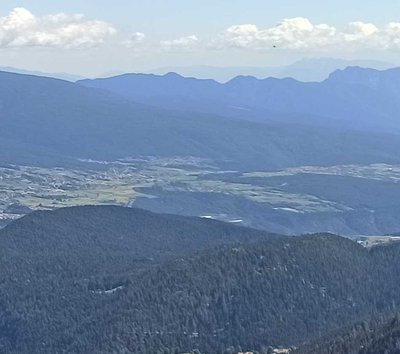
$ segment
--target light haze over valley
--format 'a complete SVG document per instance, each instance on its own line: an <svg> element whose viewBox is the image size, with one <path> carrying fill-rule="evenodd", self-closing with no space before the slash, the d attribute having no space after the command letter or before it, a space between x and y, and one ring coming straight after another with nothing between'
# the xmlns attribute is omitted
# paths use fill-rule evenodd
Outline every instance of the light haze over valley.
<svg viewBox="0 0 400 354"><path fill-rule="evenodd" d="M399 297L400 211L400 2L394 1L329 0L323 3L261 0L125 1L44 1L36 2L4 0L0 7L0 268L0 354L62 353L85 354L240 354L301 353L314 354L397 354L400 342Z"/></svg>

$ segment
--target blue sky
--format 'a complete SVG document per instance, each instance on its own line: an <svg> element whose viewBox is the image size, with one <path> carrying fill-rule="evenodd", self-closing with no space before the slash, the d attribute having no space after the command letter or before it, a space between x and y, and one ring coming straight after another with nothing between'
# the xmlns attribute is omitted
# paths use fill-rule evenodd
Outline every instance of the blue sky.
<svg viewBox="0 0 400 354"><path fill-rule="evenodd" d="M113 0L32 0L20 1L2 0L0 8L0 65L22 66L31 69L50 71L66 71L93 75L100 72L145 70L153 67L177 65L250 65L259 66L286 63L308 56L327 56L395 61L400 51L400 1L396 0L327 0L323 1L271 0ZM18 18L18 36L5 25L1 26L5 19L12 23L10 16L14 8L24 8L27 12L19 12L11 18ZM54 18L50 21L48 15L67 14L83 14L85 18ZM75 26L72 34L71 23Z"/></svg>
<svg viewBox="0 0 400 354"><path fill-rule="evenodd" d="M339 25L358 20L375 22L379 24L400 19L400 1L396 0L304 0L145 0L56 0L31 0L25 1L1 0L1 12L2 16L16 7L25 7L38 15L61 12L74 13L83 13L89 17L107 20L122 25L157 31L152 25L162 26L167 24L170 28L158 28L158 30L177 31L184 31L190 29L220 29L235 23L255 23L261 25L272 25L284 18L301 16L309 18L316 22L330 22Z"/></svg>

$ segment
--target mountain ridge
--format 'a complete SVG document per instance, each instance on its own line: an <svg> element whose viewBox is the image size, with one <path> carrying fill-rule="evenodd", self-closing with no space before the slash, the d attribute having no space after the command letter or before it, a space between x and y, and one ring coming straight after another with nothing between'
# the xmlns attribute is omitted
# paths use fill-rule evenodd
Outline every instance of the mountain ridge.
<svg viewBox="0 0 400 354"><path fill-rule="evenodd" d="M378 69L385 69L396 66L392 63L370 60L349 60L337 58L329 58L324 57L320 58L305 58L288 65L282 66L275 66L265 67L261 66L253 67L249 66L231 67L219 67L203 65L204 66L174 67L157 68L145 72L161 75L171 71L176 72L186 77L208 78L212 78L219 82L226 82L238 75L250 75L261 79L267 77L275 77L279 78L292 77L300 81L309 82L322 81L327 78L329 74L335 70L349 66L372 67Z"/></svg>
<svg viewBox="0 0 400 354"><path fill-rule="evenodd" d="M0 350L6 354L53 353L56 348L75 353L106 353L113 352L154 353L167 351L188 352L197 349L206 353L233 353L260 350L269 346L288 346L300 344L348 324L398 309L400 288L398 259L400 244L367 249L350 240L331 234L308 235L297 237L270 237L267 233L208 220L156 214L138 210L113 207L81 207L33 213L0 231L0 263L3 271L0 275L0 294L3 314L0 318ZM189 250L182 241L186 235L191 242L197 239L197 245Z"/></svg>
<svg viewBox="0 0 400 354"><path fill-rule="evenodd" d="M234 117L229 118L212 114L178 109L174 110L151 106L146 103L136 103L114 94L55 79L6 73L0 73L0 121L4 129L0 133L0 157L4 163L29 164L33 162L54 165L77 163L77 159L111 160L135 156L193 156L212 159L231 168L251 169L270 169L311 164L333 164L363 162L398 162L396 140L387 135L344 132L342 128L332 128L328 131L322 126L298 123L291 125L272 121L268 124L247 121ZM174 106L186 105L186 100L168 100ZM373 148L381 139L386 142L380 150ZM367 146L369 153L361 153L359 146ZM337 147L348 152L341 154Z"/></svg>
<svg viewBox="0 0 400 354"><path fill-rule="evenodd" d="M56 73L49 73L40 71L30 70L23 69L6 66L0 66L0 71L20 74L36 76L43 77L53 78L71 82L75 82L79 80L85 79L85 77L84 76L76 75L71 74L62 72Z"/></svg>
<svg viewBox="0 0 400 354"><path fill-rule="evenodd" d="M162 76L139 74L127 74L106 79L85 80L77 82L85 86L109 91L135 101L166 108L177 107L181 109L221 115L260 122L267 122L266 116L281 114L281 123L285 121L285 114L309 115L320 118L316 120L322 125L327 122L340 127L351 127L363 131L399 132L396 113L400 107L395 98L399 95L400 70L396 68L382 71L357 67L350 67L346 69L334 71L326 80L318 83L314 82L303 83L294 79L279 79L273 78L259 79L247 76L239 76L223 84L210 80L199 80L170 73ZM371 85L371 80L379 84L379 87ZM373 74L374 78L364 79ZM357 78L357 82L352 82Z"/></svg>

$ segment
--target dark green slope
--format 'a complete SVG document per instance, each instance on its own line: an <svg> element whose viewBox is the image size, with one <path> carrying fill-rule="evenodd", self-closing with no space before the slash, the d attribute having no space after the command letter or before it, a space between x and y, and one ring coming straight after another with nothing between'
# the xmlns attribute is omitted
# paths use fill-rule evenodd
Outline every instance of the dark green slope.
<svg viewBox="0 0 400 354"><path fill-rule="evenodd" d="M106 306L115 299L103 292L119 286L126 286L134 281L135 274L167 258L182 256L199 250L229 243L256 241L278 237L261 231L242 228L212 220L155 214L142 210L110 206L98 207L87 207L64 208L51 212L34 212L0 230L0 352L24 352L29 353L56 352L88 352L79 343L90 337L89 347L96 341L103 345L100 332L105 329L103 321L111 319L111 312L116 310ZM70 351L69 345L79 346Z"/></svg>
<svg viewBox="0 0 400 354"><path fill-rule="evenodd" d="M140 343L141 333L151 333L148 346L136 345L136 351L142 353L156 345L168 348L179 348L182 352L198 347L206 353L222 353L226 348L239 345L246 350L259 349L263 346L294 345L313 338L358 319L389 311L399 303L398 266L393 266L393 255L386 254L385 250L376 255L353 242L333 235L321 235L293 238L286 238L254 245L232 246L200 254L185 260L178 260L146 273L140 281L142 286L127 287L115 304L114 321L122 320L125 324L122 330L125 334L135 333ZM141 301L140 311L133 314L116 305L122 299L133 306Z"/></svg>
<svg viewBox="0 0 400 354"><path fill-rule="evenodd" d="M369 321L359 322L352 326L346 327L328 336L322 338L310 344L302 345L293 353L300 354L340 354L344 353L349 354L396 354L400 353L400 319L398 314L397 316L388 320L384 318L380 318Z"/></svg>
<svg viewBox="0 0 400 354"><path fill-rule="evenodd" d="M379 328L370 335L366 337L368 341L362 350L360 350L360 354L373 354L377 353L394 354L400 354L400 320L399 316L398 316Z"/></svg>
<svg viewBox="0 0 400 354"><path fill-rule="evenodd" d="M182 256L201 249L214 247L228 243L246 242L260 240L276 236L263 231L239 227L229 224L213 220L164 214L157 214L141 209L112 206L85 206L60 209L53 211L40 211L34 212L0 230L1 253L4 261L11 254L28 262L40 260L46 262L48 257L58 256L75 258L78 262L85 262L85 258L92 258L110 256L120 258L119 262L154 261L160 261L172 256ZM101 269L112 271L113 263L108 265L96 262Z"/></svg>
<svg viewBox="0 0 400 354"><path fill-rule="evenodd" d="M155 214L139 210L114 207L81 207L48 212L33 213L0 231L0 353L148 353L183 352L198 348L204 353L221 353L233 346L251 350L270 345L293 345L312 339L358 320L397 309L400 302L400 267L396 261L400 254L400 244L368 250L349 240L332 235L305 236L296 238L278 237L262 232L208 220Z"/></svg>

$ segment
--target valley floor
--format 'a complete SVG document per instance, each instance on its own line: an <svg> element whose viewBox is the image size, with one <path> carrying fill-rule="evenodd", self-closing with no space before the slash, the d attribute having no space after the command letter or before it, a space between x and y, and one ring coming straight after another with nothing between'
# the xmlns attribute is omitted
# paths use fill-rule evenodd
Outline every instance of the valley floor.
<svg viewBox="0 0 400 354"><path fill-rule="evenodd" d="M85 167L78 169L31 167L11 165L0 167L0 227L32 210L55 208L82 205L103 205L108 204L141 207L155 211L197 216L232 222L280 233L291 234L325 231L351 236L364 235L382 235L394 233L400 229L400 222L397 217L400 207L400 191L398 184L400 177L400 166L387 164L328 166L303 166L276 171L222 171L213 161L191 157L179 157L163 158L145 157L141 159L127 159L109 162L101 161L80 161Z"/></svg>

